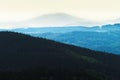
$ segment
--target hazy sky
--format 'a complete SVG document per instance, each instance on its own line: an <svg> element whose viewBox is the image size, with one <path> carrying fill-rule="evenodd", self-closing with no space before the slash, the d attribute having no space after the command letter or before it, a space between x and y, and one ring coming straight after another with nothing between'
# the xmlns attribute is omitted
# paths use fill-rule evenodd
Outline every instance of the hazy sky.
<svg viewBox="0 0 120 80"><path fill-rule="evenodd" d="M119 18L120 16L120 0L0 0L0 21L17 21L27 19L38 16L45 14L53 13L57 13L61 12L66 13L83 18L94 20L106 20L110 19Z"/></svg>

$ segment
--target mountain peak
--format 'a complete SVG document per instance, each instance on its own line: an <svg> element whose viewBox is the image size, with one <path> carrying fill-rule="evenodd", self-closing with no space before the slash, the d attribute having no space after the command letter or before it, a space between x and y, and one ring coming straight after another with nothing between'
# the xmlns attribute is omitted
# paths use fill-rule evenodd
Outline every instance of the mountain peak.
<svg viewBox="0 0 120 80"><path fill-rule="evenodd" d="M55 13L53 14L45 14L41 16L37 17L36 18L37 19L44 18L45 19L49 19L53 20L54 19L59 19L57 20L64 19L62 20L67 19L74 19L72 18L77 19L77 17L72 17L74 16L64 13ZM35 19L35 18L34 18L34 19Z"/></svg>
<svg viewBox="0 0 120 80"><path fill-rule="evenodd" d="M72 15L65 13L53 13L49 14L45 14L41 16L50 16L54 15L55 17L55 15L66 16L72 16Z"/></svg>

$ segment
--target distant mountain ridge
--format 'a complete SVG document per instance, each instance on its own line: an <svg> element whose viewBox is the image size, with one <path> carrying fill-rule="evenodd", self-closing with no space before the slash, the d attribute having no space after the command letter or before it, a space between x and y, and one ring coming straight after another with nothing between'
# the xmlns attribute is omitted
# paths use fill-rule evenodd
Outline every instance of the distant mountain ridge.
<svg viewBox="0 0 120 80"><path fill-rule="evenodd" d="M43 28L37 27L25 28L21 28L11 29L7 31L13 31L23 33L34 33L32 34L37 33L64 33L76 31L90 31L91 33L91 31L95 32L99 32L114 31L119 31L120 29L120 23L115 23L117 24L108 24L100 26L87 27L83 26L70 26L56 27L41 27ZM1 29L1 31L4 30L4 31L8 29Z"/></svg>

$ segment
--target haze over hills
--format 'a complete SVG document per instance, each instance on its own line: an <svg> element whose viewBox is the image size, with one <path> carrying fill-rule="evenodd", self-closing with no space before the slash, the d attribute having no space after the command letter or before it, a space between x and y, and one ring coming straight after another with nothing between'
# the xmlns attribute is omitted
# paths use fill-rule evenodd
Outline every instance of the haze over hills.
<svg viewBox="0 0 120 80"><path fill-rule="evenodd" d="M107 20L106 23L107 24L111 24L120 23L120 18L116 18L118 19Z"/></svg>
<svg viewBox="0 0 120 80"><path fill-rule="evenodd" d="M19 22L13 23L9 23L5 24L5 23L2 25L0 26L7 26L5 27L10 26L14 28L15 27L58 27L69 26L67 25L72 26L78 25L77 26L79 25L84 26L82 25L87 26L92 26L96 24L95 22L88 20L80 18L75 17L64 13L58 13L54 14L48 14L36 17L29 20Z"/></svg>
<svg viewBox="0 0 120 80"><path fill-rule="evenodd" d="M51 26L65 26L65 25L73 22L74 21L75 22L79 20L79 18L71 16L72 15L69 15L61 13L56 13L58 14L48 14L41 16L37 17L27 21L29 23L30 22L36 24L40 24L40 26L48 26L46 27Z"/></svg>
<svg viewBox="0 0 120 80"><path fill-rule="evenodd" d="M88 20L76 17L68 14L62 13L57 13L55 14L49 14L38 17L32 19L27 21L29 25L31 22L34 26L35 23L37 26L37 23L39 27L40 26L50 27L53 26L51 27L59 26L57 27L61 26L63 27L64 26L69 26L67 25L72 26L78 25L77 26L79 25L84 26L91 26L95 25L95 22Z"/></svg>
<svg viewBox="0 0 120 80"><path fill-rule="evenodd" d="M81 80L119 80L120 78L119 74L120 72L120 56L116 55L99 52L87 49L64 44L56 42L49 40L44 39L35 37L31 37L31 36L18 33L10 32L0 32L0 79L3 80L76 80L74 79Z"/></svg>
<svg viewBox="0 0 120 80"><path fill-rule="evenodd" d="M76 17L68 14L62 13L57 13L55 14L48 14L40 16L27 20L19 22L13 22L5 23L1 23L0 26L2 28L21 28L36 27L58 27L73 26L80 26L91 27L101 25L114 23L118 22L116 23L120 22L120 20L118 19L111 21L113 20L107 21L93 21L89 20Z"/></svg>

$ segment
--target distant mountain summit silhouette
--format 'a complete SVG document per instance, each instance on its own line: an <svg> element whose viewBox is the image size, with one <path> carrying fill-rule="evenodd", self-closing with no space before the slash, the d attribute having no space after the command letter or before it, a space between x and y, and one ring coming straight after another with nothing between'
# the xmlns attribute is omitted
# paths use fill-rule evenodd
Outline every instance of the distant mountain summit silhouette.
<svg viewBox="0 0 120 80"><path fill-rule="evenodd" d="M36 27L58 27L73 26L88 26L86 27L98 25L98 22L93 21L81 18L78 18L78 17L63 13L56 13L54 14L46 14L41 16L35 17L31 19L19 22L14 22L16 23L12 22L14 23L1 23L0 27L1 26L7 28L7 27L10 28L18 28L23 27L21 28Z"/></svg>
<svg viewBox="0 0 120 80"><path fill-rule="evenodd" d="M31 26L37 25L36 26L50 27L53 26L51 27L56 27L63 26L61 27L66 26L72 26L76 25L87 26L92 26L90 25L94 23L92 21L80 18L67 14L63 13L57 13L55 14L48 14L37 17L30 20L26 21L27 22L25 23L30 25L31 23Z"/></svg>

